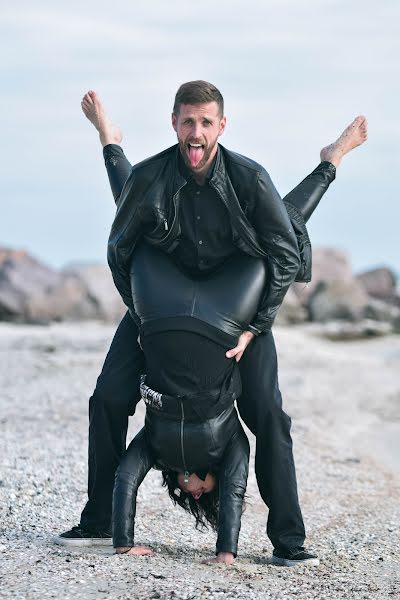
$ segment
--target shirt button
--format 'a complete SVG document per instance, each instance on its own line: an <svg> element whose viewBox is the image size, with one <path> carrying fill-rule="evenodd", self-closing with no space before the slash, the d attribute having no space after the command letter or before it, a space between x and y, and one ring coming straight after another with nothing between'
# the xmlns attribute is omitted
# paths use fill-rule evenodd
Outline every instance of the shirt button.
<svg viewBox="0 0 400 600"><path fill-rule="evenodd" d="M195 217L198 219L196 220L200 220L201 217L199 216Z"/></svg>
<svg viewBox="0 0 400 600"><path fill-rule="evenodd" d="M200 190L196 191L196 195L200 195L200 191L198 191Z"/></svg>
<svg viewBox="0 0 400 600"><path fill-rule="evenodd" d="M204 260L200 260L199 263L201 265L205 264L204 263Z"/></svg>
<svg viewBox="0 0 400 600"><path fill-rule="evenodd" d="M201 241L200 239L198 243L200 244L198 245L200 245L204 244L203 243L202 239Z"/></svg>

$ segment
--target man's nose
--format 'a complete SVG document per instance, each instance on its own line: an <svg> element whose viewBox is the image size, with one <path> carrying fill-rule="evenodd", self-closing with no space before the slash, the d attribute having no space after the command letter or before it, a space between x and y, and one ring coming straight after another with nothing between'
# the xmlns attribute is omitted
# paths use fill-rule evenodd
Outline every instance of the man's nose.
<svg viewBox="0 0 400 600"><path fill-rule="evenodd" d="M201 123L194 123L192 129L192 136L197 139L201 138L202 134L202 128Z"/></svg>

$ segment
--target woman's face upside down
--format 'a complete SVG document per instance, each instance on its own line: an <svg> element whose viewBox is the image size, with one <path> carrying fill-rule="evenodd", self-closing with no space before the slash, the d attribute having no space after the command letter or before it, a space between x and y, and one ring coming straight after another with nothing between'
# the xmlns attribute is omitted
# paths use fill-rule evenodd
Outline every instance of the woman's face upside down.
<svg viewBox="0 0 400 600"><path fill-rule="evenodd" d="M215 475L208 473L204 481L198 477L194 472L189 476L189 480L185 483L183 473L178 473L178 482L180 489L192 495L193 498L197 501L202 495L202 494L211 492L214 489L216 480Z"/></svg>

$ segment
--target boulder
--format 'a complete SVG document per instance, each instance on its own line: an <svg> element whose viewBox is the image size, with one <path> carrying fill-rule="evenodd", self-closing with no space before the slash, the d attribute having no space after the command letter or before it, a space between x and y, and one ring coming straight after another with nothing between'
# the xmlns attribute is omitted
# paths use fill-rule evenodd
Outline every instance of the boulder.
<svg viewBox="0 0 400 600"><path fill-rule="evenodd" d="M0 252L0 320L31 323L46 323L56 320L100 319L113 321L119 319L126 311L114 286L108 266L102 265L69 267L60 273L45 265L22 250L11 250L3 248Z"/></svg>
<svg viewBox="0 0 400 600"><path fill-rule="evenodd" d="M29 322L46 322L62 317L59 309L52 299L52 295L54 291L61 283L60 275L54 270L33 258L23 250L11 250L3 248L0 251L0 320L7 320Z"/></svg>
<svg viewBox="0 0 400 600"><path fill-rule="evenodd" d="M353 275L349 255L344 251L339 249L327 247L318 247L313 250L312 280L309 284L299 283L294 283L291 287L298 297L303 305L307 306L310 297L320 282L349 282L353 281Z"/></svg>
<svg viewBox="0 0 400 600"><path fill-rule="evenodd" d="M319 280L309 298L308 304L308 308L310 320L314 321L325 322L331 320L338 320L357 321L363 319L369 298L365 291L357 281L351 279L346 281L335 280L328 282Z"/></svg>
<svg viewBox="0 0 400 600"><path fill-rule="evenodd" d="M120 296L115 287L109 267L106 265L94 265L76 264L65 267L62 272L63 280L71 286L73 282L77 282L86 292L87 296L96 308L96 318L108 321L116 321L120 319L127 310ZM78 303L73 310L73 314L67 315L71 318L89 318L86 313L88 307Z"/></svg>
<svg viewBox="0 0 400 600"><path fill-rule="evenodd" d="M349 341L382 336L392 333L392 326L388 323L382 323L366 319L356 323L350 323L341 321L337 322L333 321L322 326L319 332L320 335L334 341Z"/></svg>
<svg viewBox="0 0 400 600"><path fill-rule="evenodd" d="M366 271L359 274L356 278L360 283L368 294L372 297L390 302L397 296L396 283L396 277L394 273L391 269L384 267Z"/></svg>
<svg viewBox="0 0 400 600"><path fill-rule="evenodd" d="M299 323L306 321L308 316L307 312L297 295L291 287L286 294L282 304L278 311L276 318L275 323L279 325L283 325Z"/></svg>

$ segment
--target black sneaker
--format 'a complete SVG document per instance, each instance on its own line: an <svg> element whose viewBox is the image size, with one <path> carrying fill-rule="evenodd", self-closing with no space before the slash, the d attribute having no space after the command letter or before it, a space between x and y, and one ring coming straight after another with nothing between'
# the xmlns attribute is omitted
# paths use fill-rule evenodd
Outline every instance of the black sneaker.
<svg viewBox="0 0 400 600"><path fill-rule="evenodd" d="M91 532L79 526L75 526L70 530L65 532L54 538L53 542L60 545L75 546L91 546L100 545L105 546L112 545L112 535L110 531L103 531Z"/></svg>
<svg viewBox="0 0 400 600"><path fill-rule="evenodd" d="M304 547L300 547L289 550L284 551L280 551L274 550L273 555L271 559L270 564L281 566L292 567L298 565L315 566L319 566L320 563L318 557L305 551Z"/></svg>

